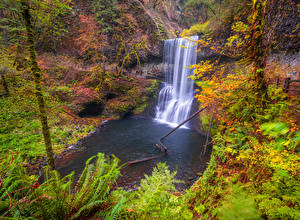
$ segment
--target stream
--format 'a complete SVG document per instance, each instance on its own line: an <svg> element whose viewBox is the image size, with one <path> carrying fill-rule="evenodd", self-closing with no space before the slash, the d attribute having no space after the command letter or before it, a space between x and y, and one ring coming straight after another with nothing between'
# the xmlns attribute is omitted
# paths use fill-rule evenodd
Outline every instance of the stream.
<svg viewBox="0 0 300 220"><path fill-rule="evenodd" d="M171 127L165 124L162 124L150 118L127 118L122 120L110 121L100 128L94 134L83 141L85 149L77 158L63 165L59 168L59 172L64 176L74 171L77 176L80 174L84 167L86 160L100 152L110 155L113 154L120 159L120 164L160 154L162 153L153 146L159 141L161 136L169 131ZM205 137L190 129L181 128L164 140L169 152L167 156L152 160L131 165L124 168L121 171L122 176L117 181L118 186L131 189L136 187L145 174L150 174L158 162L166 162L170 170L174 171L177 170L177 178L183 180L184 184L178 184L177 188L182 189L186 188L192 184L202 172L206 169L210 156L210 148L204 153L204 149Z"/></svg>

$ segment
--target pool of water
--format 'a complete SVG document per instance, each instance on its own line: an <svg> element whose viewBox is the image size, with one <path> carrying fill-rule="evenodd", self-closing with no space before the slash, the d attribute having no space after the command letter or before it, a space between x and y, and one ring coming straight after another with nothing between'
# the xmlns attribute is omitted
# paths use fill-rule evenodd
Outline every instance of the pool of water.
<svg viewBox="0 0 300 220"><path fill-rule="evenodd" d="M170 131L171 127L165 124L162 124L152 119L140 118L128 118L115 121L110 121L91 136L83 141L85 149L78 157L73 160L66 163L59 167L59 171L63 176L74 170L78 176L83 169L87 159L99 152L103 152L107 155L113 154L120 159L121 164L132 161L161 154L154 146L164 134ZM166 162L171 171L177 170L177 178L183 180L185 184L180 184L179 188L185 188L191 184L206 168L210 157L211 150L208 149L204 152L205 137L190 129L182 128L176 131L164 140L164 142L168 149L168 155L160 158L128 166L122 169L122 175L118 180L118 185L127 188L134 188L146 174L150 174L155 166L159 161Z"/></svg>

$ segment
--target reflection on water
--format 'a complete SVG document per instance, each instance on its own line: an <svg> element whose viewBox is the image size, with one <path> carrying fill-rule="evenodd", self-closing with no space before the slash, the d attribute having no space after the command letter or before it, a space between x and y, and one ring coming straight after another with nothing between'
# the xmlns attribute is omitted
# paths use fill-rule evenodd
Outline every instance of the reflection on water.
<svg viewBox="0 0 300 220"><path fill-rule="evenodd" d="M87 159L99 152L103 152L107 155L113 154L121 160L121 164L131 161L160 154L158 150L153 147L158 142L160 138L171 129L168 125L161 124L151 119L131 118L121 120L108 122L107 124L92 136L84 140L84 145L86 149L81 156L59 168L60 174L65 175L74 170L77 175L81 172ZM198 176L197 173L203 172L210 157L210 149L203 155L203 146L205 142L205 138L191 129L179 129L163 141L168 148L169 154L165 157L128 166L122 169L122 175L118 181L118 186L130 187L139 183L140 179L146 174L151 174L153 168L159 161L166 162L171 170L177 170L177 178L185 181L187 183L180 187L185 187L190 184L191 180L195 180Z"/></svg>

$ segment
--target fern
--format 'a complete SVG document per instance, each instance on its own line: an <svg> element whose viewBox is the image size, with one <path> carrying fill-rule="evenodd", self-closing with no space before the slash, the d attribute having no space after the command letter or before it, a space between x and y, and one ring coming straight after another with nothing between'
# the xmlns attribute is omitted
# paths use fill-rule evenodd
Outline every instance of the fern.
<svg viewBox="0 0 300 220"><path fill-rule="evenodd" d="M76 184L74 181L74 172L62 178L57 171L50 171L45 168L45 182L39 186L33 187L36 179L26 175L25 169L15 164L11 164L4 174L1 174L1 179L4 179L0 192L5 197L0 197L0 216L4 217L8 217L50 219L77 219L87 215L97 210L110 211L106 208L109 195L116 179L120 173L120 169L118 165L119 160L115 157L107 160L103 154L99 153L98 155L91 158L86 162L85 168ZM9 160L4 163L1 163L1 167L7 167ZM9 204L14 204L9 210ZM92 163L93 159L96 159L95 163ZM112 210L116 213L116 208ZM6 196L9 192L10 196ZM17 191L19 193L13 193Z"/></svg>
<svg viewBox="0 0 300 220"><path fill-rule="evenodd" d="M27 172L24 167L20 166L21 160L19 156L14 156L11 152L11 155L8 155L1 159L0 166L0 202L1 206L0 217L7 215L9 211L14 212L21 208L18 201L26 197L27 194L31 192L31 187L36 180L36 177L27 175L23 175Z"/></svg>
<svg viewBox="0 0 300 220"><path fill-rule="evenodd" d="M114 205L113 209L106 214L105 217L106 220L113 220L117 217L118 217L122 210L122 209L124 206L127 200L127 198L125 197L121 197L119 201Z"/></svg>
<svg viewBox="0 0 300 220"><path fill-rule="evenodd" d="M141 180L141 185L136 192L133 192L132 198L127 205L132 212L126 213L130 217L128 218L139 219L192 219L192 215L185 203L181 199L171 193L175 191L175 183L180 183L181 181L175 179L176 172L170 172L166 164L159 163L154 169L151 176L145 175L145 179Z"/></svg>

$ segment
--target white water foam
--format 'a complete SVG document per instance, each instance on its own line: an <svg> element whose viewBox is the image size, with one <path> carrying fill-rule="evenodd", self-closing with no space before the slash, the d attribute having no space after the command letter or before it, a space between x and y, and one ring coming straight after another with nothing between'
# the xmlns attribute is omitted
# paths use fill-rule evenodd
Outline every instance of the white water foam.
<svg viewBox="0 0 300 220"><path fill-rule="evenodd" d="M164 57L163 61L164 65L165 81L162 88L159 93L158 102L156 108L156 114L155 119L159 122L168 124L173 127L175 127L180 123L189 117L193 101L194 95L193 80L188 77L192 74L192 70L188 67L196 63L197 51L196 53L197 46L196 41L198 40L198 36L194 36L187 39L181 38L166 40L164 43Z"/></svg>

